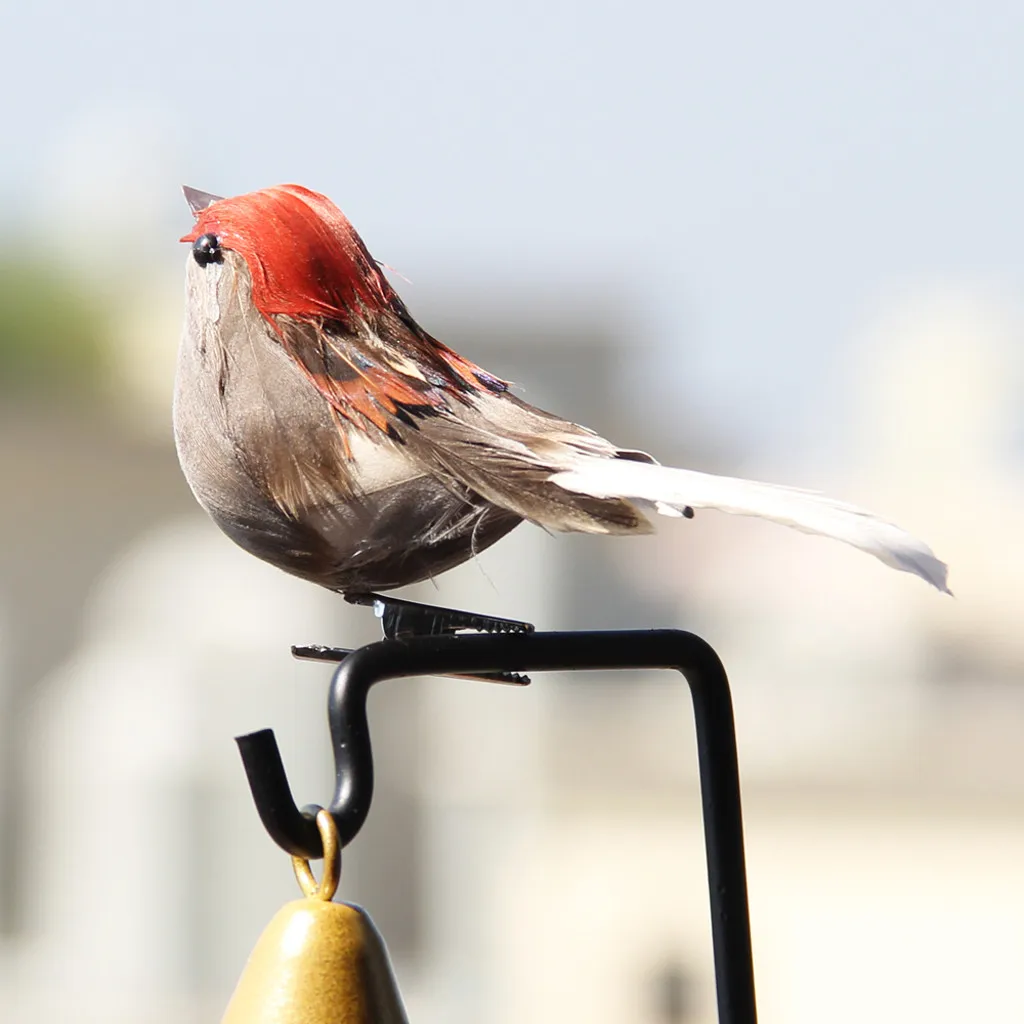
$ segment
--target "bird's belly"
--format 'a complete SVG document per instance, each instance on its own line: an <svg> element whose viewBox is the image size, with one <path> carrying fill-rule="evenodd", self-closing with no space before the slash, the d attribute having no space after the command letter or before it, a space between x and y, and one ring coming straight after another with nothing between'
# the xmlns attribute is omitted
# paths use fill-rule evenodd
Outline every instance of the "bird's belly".
<svg viewBox="0 0 1024 1024"><path fill-rule="evenodd" d="M363 592L398 587L432 577L469 559L509 532L521 519L470 492L458 494L410 460L399 446L358 433L347 438L351 457L343 460L335 450L327 459L327 447L340 447L335 425L319 436L327 463L336 470L311 482L298 477L294 499L283 503L280 487L270 486L266 475L254 471L237 457L239 446L218 431L213 437L205 430L185 441L187 427L179 425L179 446L185 471L196 497L221 529L244 550L296 576L342 592ZM275 438L276 444L310 445L309 433L303 438ZM249 451L261 449L250 440L244 448Z"/></svg>
<svg viewBox="0 0 1024 1024"><path fill-rule="evenodd" d="M430 476L422 476L364 494L358 501L321 510L310 517L309 524L329 550L326 577L317 580L325 585L347 592L389 589L433 577L463 562L498 540L520 522L520 518L473 495L458 496Z"/></svg>
<svg viewBox="0 0 1024 1024"><path fill-rule="evenodd" d="M307 538L304 562L314 569L307 577L333 589L351 592L391 589L432 577L460 564L502 537L521 521L517 516L497 508L474 493L457 493L417 465L401 447L356 430L347 434L351 495L301 509L296 519L296 541Z"/></svg>
<svg viewBox="0 0 1024 1024"><path fill-rule="evenodd" d="M243 548L286 571L332 589L350 593L390 589L432 577L464 562L502 537L521 521L518 517L480 499L469 500L454 494L429 477L419 476L352 498L301 509L295 516L286 516L270 503L248 506L248 512L207 509L224 532Z"/></svg>

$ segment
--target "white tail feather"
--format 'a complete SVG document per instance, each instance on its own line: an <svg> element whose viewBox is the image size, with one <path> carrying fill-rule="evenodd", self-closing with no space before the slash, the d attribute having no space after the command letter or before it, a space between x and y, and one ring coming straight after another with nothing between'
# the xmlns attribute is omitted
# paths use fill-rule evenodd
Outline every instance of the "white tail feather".
<svg viewBox="0 0 1024 1024"><path fill-rule="evenodd" d="M761 517L807 532L831 537L868 552L895 569L916 574L941 591L947 593L947 569L926 544L896 526L860 508L809 491L627 460L580 456L573 469L554 474L550 481L566 490L599 498L619 497L649 503L661 514L673 515L685 508L712 508L728 513Z"/></svg>

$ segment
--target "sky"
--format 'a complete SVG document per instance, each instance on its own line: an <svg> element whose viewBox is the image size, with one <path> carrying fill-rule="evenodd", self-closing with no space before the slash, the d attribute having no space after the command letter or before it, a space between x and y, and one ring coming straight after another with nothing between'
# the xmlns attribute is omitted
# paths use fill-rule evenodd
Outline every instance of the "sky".
<svg viewBox="0 0 1024 1024"><path fill-rule="evenodd" d="M353 220L376 256L410 279L399 287L414 312L430 295L515 290L542 284L554 297L592 288L619 301L638 354L631 378L669 419L686 409L726 442L749 452L807 449L842 438L848 350L884 307L906 294L951 286L984 289L1015 305L1022 281L1024 146L1020 129L1024 82L1024 5L1012 1L966 4L868 0L857 4L632 2L369 3L75 3L7 4L0 16L0 78L8 143L0 169L0 223L37 223L49 242L75 221L97 261L128 259L141 250L158 259L181 259L176 239L189 226L178 184L229 195L282 181L297 181L331 195Z"/></svg>

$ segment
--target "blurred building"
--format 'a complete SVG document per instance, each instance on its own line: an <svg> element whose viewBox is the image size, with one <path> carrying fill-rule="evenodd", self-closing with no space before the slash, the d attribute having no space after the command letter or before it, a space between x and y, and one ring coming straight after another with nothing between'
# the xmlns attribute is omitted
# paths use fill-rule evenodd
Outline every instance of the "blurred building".
<svg viewBox="0 0 1024 1024"><path fill-rule="evenodd" d="M327 799L332 772L323 706L327 670L290 660L291 642L360 643L376 635L371 616L242 555L194 510L168 445L92 419L58 420L43 406L12 409L0 435L8 500L0 509L10 544L1 563L5 923L0 994L4 1020L132 1023L216 1020L260 928L295 890L287 860L257 822L231 736L273 725L299 803ZM681 626L703 633L720 651L733 680L740 733L757 980L763 1021L960 1020L1024 1012L1014 979L1024 950L1024 761L1017 742L1024 695L1012 613L1004 614L994 638L964 627L960 607L840 546L749 521L699 514L693 522L669 522L657 538L618 541L550 536L525 526L481 558L411 596L533 620L546 627ZM587 678L539 677L527 691L457 680L402 680L380 686L370 702L379 784L371 819L346 859L340 896L365 904L389 942L413 1022L459 1024L521 1020L701 1024L715 1019L700 804L687 691L676 679L626 673ZM965 506L955 516L944 454L953 440L975 439L950 465L963 474L993 442L976 418L999 424L993 401L960 408L934 461L900 447L937 414L925 400L954 384L914 388L936 320L917 313L865 349L865 381L883 380L897 398L890 407L867 387L852 399L870 427L861 457L813 482L878 509L926 535L954 562L952 585L981 624L1016 593L970 574L1014 549L1013 516L979 536ZM495 372L523 384L526 399L591 424L623 444L652 448L665 461L706 459L702 437L688 450L637 427L643 399L623 392L616 313L587 294L551 303L512 295L472 315L415 310L430 329ZM944 349L943 366L976 371L975 388L999 376L1001 360L977 364L984 318L967 309ZM1020 469L1008 456L972 481L972 494L1015 492Z"/></svg>

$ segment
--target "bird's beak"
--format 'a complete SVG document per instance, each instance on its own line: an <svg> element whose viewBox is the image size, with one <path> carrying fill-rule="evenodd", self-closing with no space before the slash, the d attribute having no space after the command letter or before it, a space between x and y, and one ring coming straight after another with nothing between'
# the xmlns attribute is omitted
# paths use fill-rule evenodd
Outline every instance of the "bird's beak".
<svg viewBox="0 0 1024 1024"><path fill-rule="evenodd" d="M193 215L197 215L211 204L224 198L216 195L187 186L183 186L182 190L185 198Z"/></svg>

